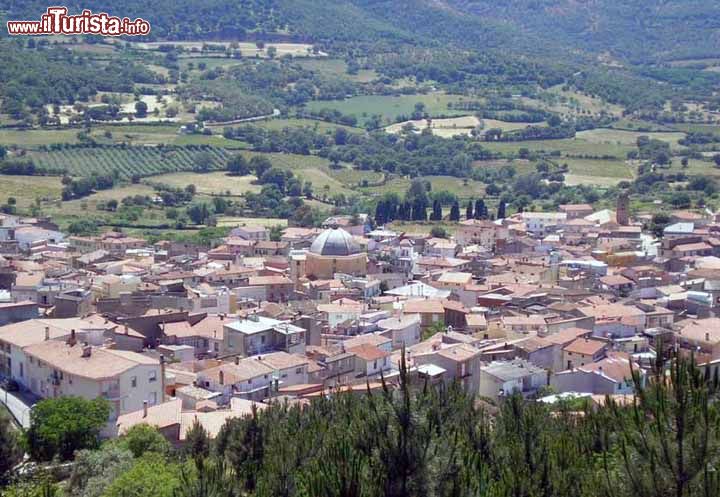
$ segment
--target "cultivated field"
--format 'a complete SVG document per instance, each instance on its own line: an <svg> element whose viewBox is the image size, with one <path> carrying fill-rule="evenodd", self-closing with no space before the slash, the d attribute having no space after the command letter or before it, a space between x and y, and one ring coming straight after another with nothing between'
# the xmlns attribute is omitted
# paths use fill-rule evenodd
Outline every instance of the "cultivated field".
<svg viewBox="0 0 720 497"><path fill-rule="evenodd" d="M132 147L112 146L110 147L96 147L65 149L56 151L32 153L32 158L39 167L58 173L66 173L73 176L88 176L94 174L116 174L121 178L128 179L135 175L149 176L163 173L192 170L198 165L200 160L209 160L208 166L211 170L224 168L229 155L223 148L193 146L185 147Z"/></svg>

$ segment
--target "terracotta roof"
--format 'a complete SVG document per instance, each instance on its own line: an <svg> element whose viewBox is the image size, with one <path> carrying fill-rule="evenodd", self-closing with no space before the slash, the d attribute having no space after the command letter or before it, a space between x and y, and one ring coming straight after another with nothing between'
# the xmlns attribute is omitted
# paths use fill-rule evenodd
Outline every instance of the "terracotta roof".
<svg viewBox="0 0 720 497"><path fill-rule="evenodd" d="M119 435L125 434L129 429L138 424L147 424L160 429L181 423L181 413L182 401L179 399L172 399L170 401L148 407L146 415L143 409L119 416L116 423Z"/></svg>
<svg viewBox="0 0 720 497"><path fill-rule="evenodd" d="M71 346L62 341L49 340L24 348L26 354L46 363L54 368L75 376L98 380L113 378L139 365L157 364L159 367L159 361L137 353L124 351L91 347L88 357L83 356L83 346L79 344Z"/></svg>
<svg viewBox="0 0 720 497"><path fill-rule="evenodd" d="M586 338L578 338L563 348L564 352L575 353L590 356L592 356L606 348L607 343L599 340L594 340Z"/></svg>
<svg viewBox="0 0 720 497"><path fill-rule="evenodd" d="M373 345L367 344L363 344L345 349L352 353L366 362L373 361L387 357L391 355L390 353L384 351Z"/></svg>

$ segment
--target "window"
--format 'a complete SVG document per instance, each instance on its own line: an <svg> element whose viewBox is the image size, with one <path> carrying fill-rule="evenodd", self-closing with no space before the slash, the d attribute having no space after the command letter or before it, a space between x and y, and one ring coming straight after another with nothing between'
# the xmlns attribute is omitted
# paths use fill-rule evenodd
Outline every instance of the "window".
<svg viewBox="0 0 720 497"><path fill-rule="evenodd" d="M150 371L148 375L149 377L148 381L151 382L155 382L157 379L157 372L153 370L154 371Z"/></svg>
<svg viewBox="0 0 720 497"><path fill-rule="evenodd" d="M138 377L135 376L131 377L131 386L132 388L136 388L137 386L137 378Z"/></svg>
<svg viewBox="0 0 720 497"><path fill-rule="evenodd" d="M246 382L249 384L251 384L252 383L252 379L250 379Z"/></svg>
<svg viewBox="0 0 720 497"><path fill-rule="evenodd" d="M373 364L373 369L377 369L377 360L375 360Z"/></svg>
<svg viewBox="0 0 720 497"><path fill-rule="evenodd" d="M303 368L301 367L296 369L295 374L302 374L303 372Z"/></svg>

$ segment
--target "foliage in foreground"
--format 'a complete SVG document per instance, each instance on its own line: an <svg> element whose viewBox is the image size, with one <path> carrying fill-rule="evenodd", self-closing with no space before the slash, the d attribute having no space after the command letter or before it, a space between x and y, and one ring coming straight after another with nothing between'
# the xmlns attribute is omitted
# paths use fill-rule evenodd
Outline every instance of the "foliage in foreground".
<svg viewBox="0 0 720 497"><path fill-rule="evenodd" d="M384 496L575 497L637 496L642 497L708 497L720 494L717 470L720 459L720 413L716 401L718 389L717 374L704 373L689 362L677 359L668 369L655 371L647 386L636 384L639 393L633 401L617 403L608 398L603 407L568 405L550 407L515 396L503 400L498 407L482 404L457 387L435 388L410 383L403 372L398 388L388 386L378 393L320 398L304 408L282 404L227 423L210 447L207 435L199 425L192 428L192 443L182 451L169 452L154 430L144 427L119 440L105 443L99 450L85 450L76 455L77 464L64 490L69 496L90 497L141 495L151 497L237 497L241 496L364 497Z"/></svg>

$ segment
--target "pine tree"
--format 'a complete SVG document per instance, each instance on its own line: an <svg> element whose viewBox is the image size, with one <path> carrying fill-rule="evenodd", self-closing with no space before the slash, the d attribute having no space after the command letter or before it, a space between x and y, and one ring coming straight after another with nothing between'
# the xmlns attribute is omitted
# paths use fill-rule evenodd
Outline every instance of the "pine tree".
<svg viewBox="0 0 720 497"><path fill-rule="evenodd" d="M208 457L210 453L210 438L208 433L202 425L196 420L186 434L186 439L184 447L185 453L196 460L204 459Z"/></svg>
<svg viewBox="0 0 720 497"><path fill-rule="evenodd" d="M459 204L456 200L452 205L449 217L449 219L456 222L460 220L460 211Z"/></svg>
<svg viewBox="0 0 720 497"><path fill-rule="evenodd" d="M473 201L469 200L467 205L466 208L466 219L468 220L473 219L474 214L473 207Z"/></svg>

